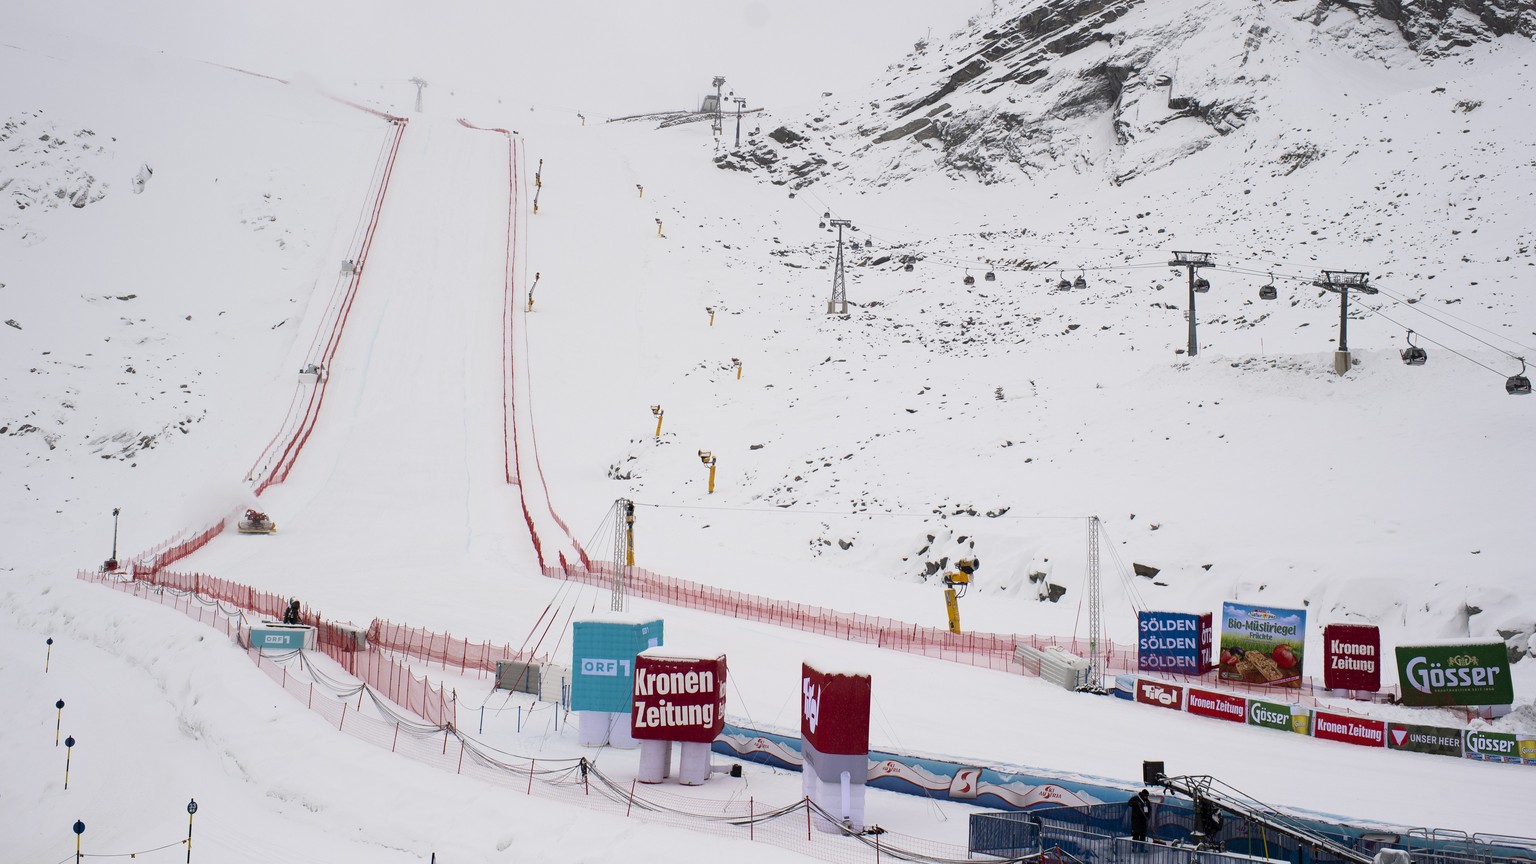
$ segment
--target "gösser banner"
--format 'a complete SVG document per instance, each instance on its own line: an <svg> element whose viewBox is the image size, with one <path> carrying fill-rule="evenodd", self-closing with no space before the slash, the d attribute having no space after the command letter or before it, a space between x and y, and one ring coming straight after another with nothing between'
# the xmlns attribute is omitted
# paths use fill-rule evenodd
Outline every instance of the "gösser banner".
<svg viewBox="0 0 1536 864"><path fill-rule="evenodd" d="M1162 672L1190 675L1203 675L1211 669L1212 617L1210 613L1198 614L1142 611L1138 613L1138 671Z"/></svg>
<svg viewBox="0 0 1536 864"><path fill-rule="evenodd" d="M1374 692L1380 691L1380 631L1376 625L1329 624L1323 628L1324 658L1324 686L1329 689L1338 689Z"/></svg>
<svg viewBox="0 0 1536 864"><path fill-rule="evenodd" d="M1422 645L1404 645L1396 648L1403 704L1412 706L1477 705L1510 705L1514 700L1506 645L1499 641L1456 640Z"/></svg>
<svg viewBox="0 0 1536 864"><path fill-rule="evenodd" d="M1254 606L1229 602L1223 604L1223 626L1219 672L1219 678L1264 686L1300 688L1305 632L1305 611Z"/></svg>

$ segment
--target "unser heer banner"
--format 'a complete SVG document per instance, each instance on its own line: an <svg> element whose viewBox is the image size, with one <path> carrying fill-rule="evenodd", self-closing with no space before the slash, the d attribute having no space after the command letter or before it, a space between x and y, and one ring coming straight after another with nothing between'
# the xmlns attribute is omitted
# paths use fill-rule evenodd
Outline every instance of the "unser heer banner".
<svg viewBox="0 0 1536 864"><path fill-rule="evenodd" d="M632 734L635 739L705 743L712 743L724 727L726 659L723 655L715 658L674 658L641 653L635 660L632 715Z"/></svg>

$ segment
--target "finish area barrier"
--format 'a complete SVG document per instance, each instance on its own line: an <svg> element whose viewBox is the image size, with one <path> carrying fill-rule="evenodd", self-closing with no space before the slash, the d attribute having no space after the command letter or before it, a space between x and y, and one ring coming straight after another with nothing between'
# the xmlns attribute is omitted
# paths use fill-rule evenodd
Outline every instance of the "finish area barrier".
<svg viewBox="0 0 1536 864"><path fill-rule="evenodd" d="M780 626L892 650L980 667L1036 675L1016 658L1020 646L1039 648L1055 645L1082 657L1091 651L1087 640L1017 634L969 633L955 634L944 629L919 625L892 619L851 613L721 589L699 583L663 576L639 567L626 568L625 590L632 595L667 604ZM593 560L591 569L544 567L545 576L606 588L613 584L613 564ZM1107 664L1134 662L1134 654L1107 642L1104 646Z"/></svg>

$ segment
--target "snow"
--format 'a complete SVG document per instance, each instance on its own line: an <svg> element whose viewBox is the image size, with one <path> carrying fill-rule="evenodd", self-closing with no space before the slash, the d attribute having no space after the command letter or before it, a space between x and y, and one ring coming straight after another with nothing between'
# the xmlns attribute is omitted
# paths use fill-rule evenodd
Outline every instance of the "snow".
<svg viewBox="0 0 1536 864"><path fill-rule="evenodd" d="M695 106L715 73L765 111L743 130L835 128L885 88L937 75L948 34L975 10L930 3L546 4L535 9L469 0L429 10L397 3L184 4L158 0L129 7L78 2L0 6L0 76L0 122L24 120L1 159L0 320L0 398L0 688L10 709L1 728L0 830L9 860L63 860L79 818L86 852L125 853L175 843L194 797L198 853L226 861L583 859L676 854L777 862L792 853L574 806L425 766L345 735L283 693L222 635L181 613L74 579L111 552L112 507L121 507L120 557L257 504L280 525L276 536L223 536L178 566L297 598L336 620L386 620L569 656L569 639L541 618L589 620L609 594L540 576L516 487L504 482L501 314L508 257L508 138L457 124L513 128L524 205L541 158L540 213L518 212L514 291L540 278L535 312L515 315L521 487L549 558L579 542L597 559L612 557L611 501L635 500L637 563L659 573L785 600L943 627L943 603L925 565L972 555L985 562L960 609L967 630L1083 636L1084 516L1103 518L1107 635L1129 644L1139 608L1217 611L1222 600L1307 609L1310 630L1341 621L1379 623L1385 646L1536 631L1527 549L1530 403L1497 389L1531 341L1532 150L1529 40L1504 38L1430 65L1367 20L1313 26L1266 11L1261 113L1219 138L1185 125L1116 154L1102 116L1056 130L1092 143L1031 179L985 186L936 166L921 143L862 149L834 136L813 141L849 168L795 192L715 167L709 124L604 123L610 117ZM1134 786L1142 759L1164 759L1175 774L1210 773L1267 803L1385 823L1527 835L1536 770L1322 742L1065 692L1046 683L631 598L627 616L666 619L667 646L706 645L730 658L728 712L751 726L795 729L802 656L873 678L872 747L1050 769ZM355 240L389 125L330 96L409 117L390 190L315 429L289 479L254 499L243 474L280 427ZM586 752L617 777L635 771L633 753L583 751L549 712L472 676L428 669L469 707L487 706L484 739L510 752L553 760ZM1370 270L1395 302L1349 323L1358 365L1344 378L1330 373L1338 303L1306 285L1321 266ZM849 319L826 319L831 236L815 227L823 212L853 219L873 254L920 254L914 273L849 256ZM963 844L966 808L870 792L868 820L905 834ZM1183 357L1185 291L1162 267L1173 249L1213 249L1221 264L1200 304L1201 354ZM800 779L751 767L688 794L792 802ZM1218 28L1189 39L1180 88L1230 75ZM1490 729L1536 733L1536 661L1513 665L1518 706ZM60 697L72 750L68 791L46 726ZM931 68L880 76L932 26ZM1131 40L1179 22L1147 3L1121 26ZM1401 366L1402 321L1432 341L1428 366ZM1373 706L1373 716L1460 726L1456 713ZM1039 603L1024 577L1037 569L1068 591L1059 603ZM1308 142L1322 157L1286 175L1273 159ZM1160 165L1117 187L1106 179L1131 165ZM1084 267L1087 291L1047 290ZM1251 299L1274 270L1282 300ZM1161 567L1156 582L1129 575L1132 560ZM1209 15L1209 26L1241 32L1240 16ZM416 75L428 80L422 114L412 112ZM718 459L713 496L698 450ZM965 268L998 280L960 286Z"/></svg>

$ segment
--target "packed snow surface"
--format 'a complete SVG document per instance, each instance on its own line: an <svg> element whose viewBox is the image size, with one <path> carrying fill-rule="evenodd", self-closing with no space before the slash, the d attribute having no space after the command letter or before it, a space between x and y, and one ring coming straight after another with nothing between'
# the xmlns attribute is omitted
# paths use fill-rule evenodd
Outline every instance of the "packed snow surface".
<svg viewBox="0 0 1536 864"><path fill-rule="evenodd" d="M592 860L611 857L788 860L792 853L587 810L431 769L345 736L283 693L220 634L180 613L74 579L109 555L117 506L121 558L253 506L279 524L275 536L222 536L177 566L300 599L335 620L388 619L476 640L531 646L546 614L586 616L608 608L609 594L541 576L522 509L525 500L548 556L613 558L612 501L636 501L636 563L662 574L809 605L943 627L939 573L964 556L983 561L960 610L966 630L1087 636L1085 516L1103 519L1106 635L1132 644L1138 608L1218 612L1223 599L1306 610L1313 647L1324 623L1378 623L1386 646L1475 638L1511 645L1517 706L1489 728L1536 734L1536 606L1528 594L1532 401L1502 392L1536 338L1530 276L1536 168L1529 39L1506 35L1426 58L1375 19L1343 10L1298 20L1287 3L1210 2L1195 27L1169 4L1139 4L1042 86L1136 59L1243 107L1241 125L1165 115L1145 82L1126 85L1127 101L1059 116L994 174L966 167L1006 146L982 130L1007 93L962 92L945 137L870 142L893 124L889 104L945 77L943 61L1020 11L927 2L651 4L152 3L0 4L0 200L0 636L1 861L64 861L77 818L86 852L178 855L185 801L197 798L197 853L225 861ZM668 643L728 656L730 716L762 727L796 727L801 656L873 678L873 747L1070 772L1131 786L1148 758L1179 774L1211 774L1270 804L1391 824L1530 835L1536 769L1324 743L1056 689L1047 683L631 598L628 620L665 619ZM307 383L298 381L360 233L393 130L365 108L409 118L317 424L288 479L255 498L245 475ZM438 669L487 741L536 759L588 754L615 776L633 775L633 753L583 751L547 709ZM963 845L967 808L872 792L868 819L905 834ZM1322 269L1369 271L1382 294L1351 298L1349 374L1332 373L1339 299L1311 285ZM782 803L799 799L799 778L754 766L697 794ZM735 117L676 125L611 119L697 109L716 75L746 100L738 149ZM1176 250L1208 250L1218 264L1198 301L1199 355L1188 357L1184 274L1166 267ZM826 316L836 239L819 222L846 218L848 316ZM1460 726L1465 714L1376 706L1377 717ZM510 273L515 387L505 396L502 319ZM1409 328L1431 352L1425 367L1398 361ZM516 405L522 453L509 456L504 407ZM569 638L556 627L538 648L569 660ZM46 722L77 740L66 762ZM714 494L699 450L716 457Z"/></svg>

